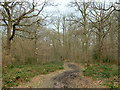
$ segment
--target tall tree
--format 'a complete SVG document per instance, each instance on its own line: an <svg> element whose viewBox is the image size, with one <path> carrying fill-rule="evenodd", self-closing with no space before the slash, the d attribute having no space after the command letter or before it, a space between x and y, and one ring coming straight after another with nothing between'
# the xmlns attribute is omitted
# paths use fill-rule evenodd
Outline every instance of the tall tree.
<svg viewBox="0 0 120 90"><path fill-rule="evenodd" d="M37 16L42 12L48 1L45 0L44 2L39 2L39 3L34 0L31 2L33 3L27 2L19 2L15 1L11 2L6 2L6 0L4 2L0 2L0 6L1 10L0 9L1 15L2 19L1 17L2 22L1 25L7 27L7 51L8 53L6 54L10 55L11 44L11 40L14 38L15 34L15 32L20 30L21 31L19 27L22 26L29 26L33 24L34 22L38 22L39 20L39 19L33 22L30 23L32 24L28 24L30 25L23 23L25 24L21 25L22 24L20 23L25 21L23 20L30 19Z"/></svg>
<svg viewBox="0 0 120 90"><path fill-rule="evenodd" d="M104 39L106 36L110 31L111 25L111 21L109 21L109 17L110 19L112 12L113 14L114 9L110 8L112 9L106 11L104 10L106 6L106 4L104 3L100 3L96 4L98 3L93 3L93 5L91 5L91 10L90 11L89 18L88 18L92 24L92 25L94 29L92 29L92 32L96 32L95 33L97 37L97 41L98 55L98 59L100 62L102 58L103 60L103 51Z"/></svg>
<svg viewBox="0 0 120 90"><path fill-rule="evenodd" d="M78 23L79 23L80 27L81 25L83 29L81 30L83 30L81 36L82 34L82 48L83 46L82 50L83 48L84 58L83 56L84 61L88 61L88 44L89 36L90 32L89 34L89 28L87 28L88 26L87 27L88 23L88 19L87 21L88 13L88 11L90 4L89 2L85 2L85 0L82 1L82 2L78 0L74 0L72 3L72 6L76 7L78 12L80 13L80 16L77 17L80 19L76 20L73 20Z"/></svg>

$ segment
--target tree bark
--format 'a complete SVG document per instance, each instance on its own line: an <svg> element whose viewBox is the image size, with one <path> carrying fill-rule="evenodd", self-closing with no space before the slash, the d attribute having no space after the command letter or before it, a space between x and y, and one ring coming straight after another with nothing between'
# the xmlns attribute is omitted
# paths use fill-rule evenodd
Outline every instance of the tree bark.
<svg viewBox="0 0 120 90"><path fill-rule="evenodd" d="M7 54L10 55L11 49L11 39L10 41L11 33L11 28L12 30L11 24L11 20L10 18L8 22L7 33Z"/></svg>

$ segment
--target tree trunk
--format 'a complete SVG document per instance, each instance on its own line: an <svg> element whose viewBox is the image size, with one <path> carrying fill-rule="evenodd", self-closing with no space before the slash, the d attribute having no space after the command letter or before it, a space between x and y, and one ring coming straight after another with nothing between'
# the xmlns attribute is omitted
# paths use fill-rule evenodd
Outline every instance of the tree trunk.
<svg viewBox="0 0 120 90"><path fill-rule="evenodd" d="M120 64L120 56L119 58L120 52L120 5L119 5L118 18L118 67ZM119 0L119 4L120 2L120 0ZM120 68L119 71L120 73ZM120 79L120 74L119 77ZM120 82L119 83L120 85Z"/></svg>
<svg viewBox="0 0 120 90"><path fill-rule="evenodd" d="M102 39L101 35L99 35L98 42L98 61L101 62L102 61L103 53L103 40L100 39Z"/></svg>
<svg viewBox="0 0 120 90"><path fill-rule="evenodd" d="M35 59L37 64L38 64L38 51L37 44L37 40L35 38L35 53L34 51L35 55Z"/></svg>
<svg viewBox="0 0 120 90"><path fill-rule="evenodd" d="M11 39L10 41L11 33L11 20L8 21L7 34L7 54L9 57L11 62L11 56L10 58L11 50Z"/></svg>

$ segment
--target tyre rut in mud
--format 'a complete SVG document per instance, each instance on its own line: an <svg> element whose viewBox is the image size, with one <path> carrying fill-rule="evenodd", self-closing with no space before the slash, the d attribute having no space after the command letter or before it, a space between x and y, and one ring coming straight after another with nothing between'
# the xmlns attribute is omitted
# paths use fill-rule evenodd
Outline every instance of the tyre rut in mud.
<svg viewBox="0 0 120 90"><path fill-rule="evenodd" d="M66 65L73 70L67 71L66 71L57 76L52 78L53 82L54 82L53 87L54 88L69 88L67 86L69 82L68 83L68 79L73 79L77 77L79 72L81 71L79 69L76 65L69 63Z"/></svg>

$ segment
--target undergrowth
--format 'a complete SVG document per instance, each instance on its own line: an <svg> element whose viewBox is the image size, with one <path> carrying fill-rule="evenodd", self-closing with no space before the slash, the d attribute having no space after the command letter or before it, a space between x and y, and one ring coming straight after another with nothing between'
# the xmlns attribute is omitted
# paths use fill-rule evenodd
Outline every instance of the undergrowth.
<svg viewBox="0 0 120 90"><path fill-rule="evenodd" d="M18 86L20 82L26 82L31 80L29 79L37 75L44 74L48 74L49 72L53 72L59 69L64 69L63 66L63 62L59 62L51 61L53 62L49 62L41 65L42 64L30 65L10 65L6 67L3 68L3 87L9 87Z"/></svg>
<svg viewBox="0 0 120 90"><path fill-rule="evenodd" d="M85 70L83 72L84 76L92 76L93 79L101 80L105 79L103 80L108 80L104 83L106 84L102 84L109 87L110 88L116 88L119 86L114 85L114 82L118 81L113 78L113 77L117 77L118 75L118 67L114 65L106 64L100 64L102 65L98 64L95 64L91 65L87 65L85 66ZM112 78L112 81L111 79Z"/></svg>

